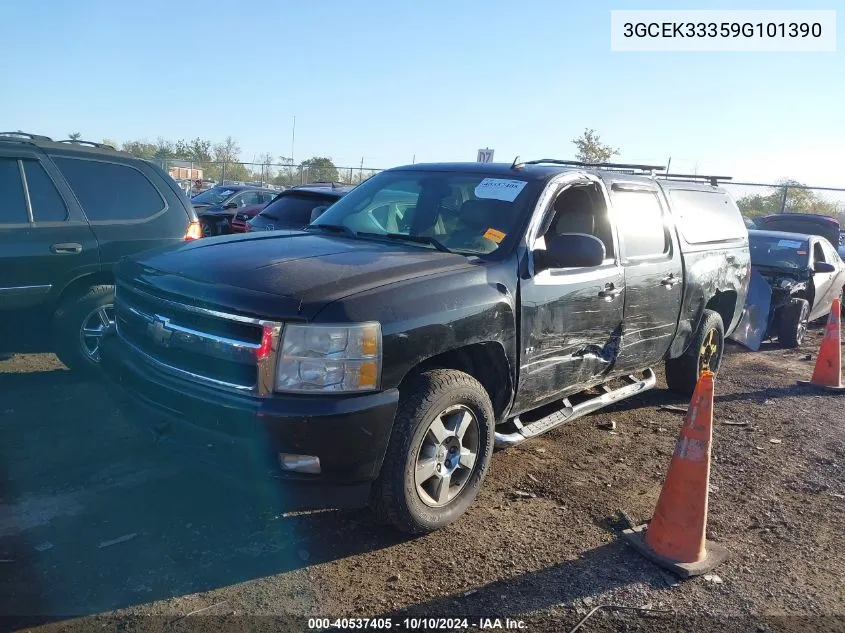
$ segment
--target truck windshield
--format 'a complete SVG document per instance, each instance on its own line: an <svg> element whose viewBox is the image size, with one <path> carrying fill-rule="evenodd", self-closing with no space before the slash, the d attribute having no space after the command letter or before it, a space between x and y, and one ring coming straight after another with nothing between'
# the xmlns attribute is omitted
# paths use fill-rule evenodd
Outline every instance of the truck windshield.
<svg viewBox="0 0 845 633"><path fill-rule="evenodd" d="M502 178L473 173L409 170L382 173L366 181L333 205L311 225L343 226L362 239L377 237L396 238L401 235L434 240L416 239L406 241L422 248L438 248L466 254L488 254L515 240L541 184L514 177Z"/></svg>
<svg viewBox="0 0 845 633"><path fill-rule="evenodd" d="M749 240L752 265L793 269L806 269L809 265L809 249L807 240L795 239L791 237L779 237L752 235Z"/></svg>

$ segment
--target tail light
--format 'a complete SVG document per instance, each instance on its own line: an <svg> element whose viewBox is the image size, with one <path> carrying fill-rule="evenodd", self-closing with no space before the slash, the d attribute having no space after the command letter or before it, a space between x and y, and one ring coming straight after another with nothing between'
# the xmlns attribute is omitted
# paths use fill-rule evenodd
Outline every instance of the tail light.
<svg viewBox="0 0 845 633"><path fill-rule="evenodd" d="M184 240L188 241L202 238L202 233L200 225L198 221L195 221L190 223L185 233Z"/></svg>

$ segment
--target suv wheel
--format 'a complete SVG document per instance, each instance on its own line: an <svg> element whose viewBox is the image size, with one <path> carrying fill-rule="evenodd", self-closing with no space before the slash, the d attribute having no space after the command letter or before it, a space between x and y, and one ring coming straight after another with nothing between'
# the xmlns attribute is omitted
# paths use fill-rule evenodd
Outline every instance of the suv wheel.
<svg viewBox="0 0 845 633"><path fill-rule="evenodd" d="M70 297L64 301L56 312L54 318L54 330L56 354L63 363L71 369L78 372L91 373L98 369L100 358L99 342L107 327L114 322L114 287L109 285L98 285L90 288L83 294Z"/></svg>
<svg viewBox="0 0 845 633"><path fill-rule="evenodd" d="M691 396L702 372L708 370L717 373L721 363L724 351L725 340L723 320L717 312L707 309L704 313L704 318L699 328L696 332L686 352L680 357L667 360L665 364L667 385L673 391L685 396Z"/></svg>
<svg viewBox="0 0 845 633"><path fill-rule="evenodd" d="M799 298L792 298L790 303L782 308L778 325L778 340L782 346L793 348L799 347L803 343L809 323L809 304L807 300Z"/></svg>
<svg viewBox="0 0 845 633"><path fill-rule="evenodd" d="M401 531L417 534L433 531L457 520L474 500L489 467L493 449L494 429L494 415L488 394L477 380L465 373L452 370L434 370L419 375L401 397L392 435L379 479L374 485L371 505L378 515Z"/></svg>

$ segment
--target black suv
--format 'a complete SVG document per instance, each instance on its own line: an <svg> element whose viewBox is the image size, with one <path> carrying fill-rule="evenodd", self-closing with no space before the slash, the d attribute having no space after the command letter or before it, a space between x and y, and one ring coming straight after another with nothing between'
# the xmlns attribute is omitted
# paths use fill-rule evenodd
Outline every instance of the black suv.
<svg viewBox="0 0 845 633"><path fill-rule="evenodd" d="M337 183L314 183L292 187L281 193L257 215L247 222L247 231L254 231L302 228L317 217L332 204L352 190L353 186Z"/></svg>
<svg viewBox="0 0 845 633"><path fill-rule="evenodd" d="M186 196L166 173L151 163L101 144L82 141L53 141L48 137L15 132L0 134L0 330L8 340L0 340L0 352L52 349L73 370L92 370L99 364L99 337L113 318L113 265L124 256L154 247L200 237L199 224Z"/></svg>

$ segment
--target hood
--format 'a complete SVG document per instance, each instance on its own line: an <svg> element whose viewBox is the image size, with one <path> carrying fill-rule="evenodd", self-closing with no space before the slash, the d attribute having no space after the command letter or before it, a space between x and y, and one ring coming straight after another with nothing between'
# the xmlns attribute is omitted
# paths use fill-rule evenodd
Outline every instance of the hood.
<svg viewBox="0 0 845 633"><path fill-rule="evenodd" d="M780 289L788 291L794 291L805 287L810 278L809 270L796 269L781 267L763 266L753 265L752 269L768 282L770 286L773 290Z"/></svg>
<svg viewBox="0 0 845 633"><path fill-rule="evenodd" d="M279 231L209 238L146 252L121 262L117 271L120 283L130 282L183 302L196 302L204 306L275 319L309 319L330 302L364 291L395 282L433 274L471 268L467 257L412 246L323 235L300 231Z"/></svg>

